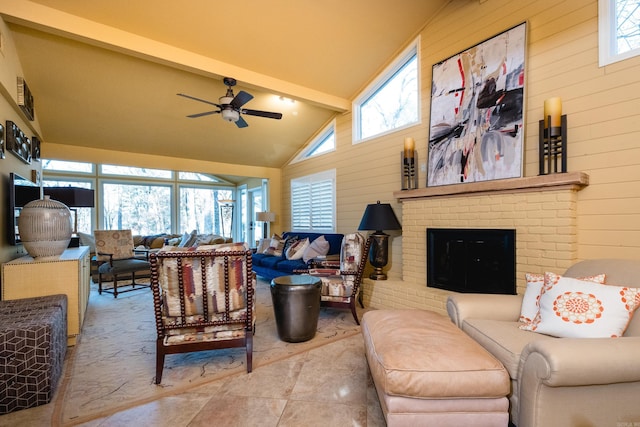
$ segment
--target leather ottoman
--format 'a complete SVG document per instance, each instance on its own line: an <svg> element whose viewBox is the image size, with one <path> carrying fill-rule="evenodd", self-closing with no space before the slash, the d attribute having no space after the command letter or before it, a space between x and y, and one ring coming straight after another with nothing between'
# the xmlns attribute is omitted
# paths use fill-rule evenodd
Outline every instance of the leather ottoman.
<svg viewBox="0 0 640 427"><path fill-rule="evenodd" d="M507 426L509 421L509 403L507 397L510 386L509 376L503 365L482 347L453 324L447 317L426 310L375 310L365 313L362 319L362 330L368 363L388 426L403 426L432 425L441 427L452 426Z"/></svg>
<svg viewBox="0 0 640 427"><path fill-rule="evenodd" d="M61 375L67 347L67 295L53 295L49 296L4 301L0 301L0 414L48 403L51 399Z"/></svg>

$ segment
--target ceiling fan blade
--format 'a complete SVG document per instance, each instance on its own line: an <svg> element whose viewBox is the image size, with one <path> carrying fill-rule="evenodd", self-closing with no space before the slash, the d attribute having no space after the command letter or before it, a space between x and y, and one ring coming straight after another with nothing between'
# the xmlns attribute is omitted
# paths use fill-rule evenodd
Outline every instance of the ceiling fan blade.
<svg viewBox="0 0 640 427"><path fill-rule="evenodd" d="M220 112L220 110L213 110L215 111L211 111L200 113L189 115L188 115L185 117L192 118L196 118L208 115L217 114L221 113Z"/></svg>
<svg viewBox="0 0 640 427"><path fill-rule="evenodd" d="M205 103L211 105L221 108L221 107L219 104L209 101L202 99L189 95L181 93L176 94L179 96L181 96L190 99Z"/></svg>
<svg viewBox="0 0 640 427"><path fill-rule="evenodd" d="M271 112L256 110L246 109L241 110L242 115L243 114L256 116L275 119L281 119L282 117L282 113Z"/></svg>
<svg viewBox="0 0 640 427"><path fill-rule="evenodd" d="M236 110L243 106L246 103L252 99L254 99L252 95L246 92L242 91L240 91L234 98L231 102L230 105Z"/></svg>
<svg viewBox="0 0 640 427"><path fill-rule="evenodd" d="M248 126L248 124L240 115L238 119L238 120L235 121L236 126L239 128L243 128Z"/></svg>

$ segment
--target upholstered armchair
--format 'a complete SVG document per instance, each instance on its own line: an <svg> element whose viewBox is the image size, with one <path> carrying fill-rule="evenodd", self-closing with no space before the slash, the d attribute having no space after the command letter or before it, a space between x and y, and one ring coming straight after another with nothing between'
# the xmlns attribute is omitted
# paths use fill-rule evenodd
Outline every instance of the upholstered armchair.
<svg viewBox="0 0 640 427"><path fill-rule="evenodd" d="M165 355L225 348L246 347L247 373L252 371L252 351L255 320L255 276L252 270L252 252L242 243L201 246L197 248L185 248L167 247L150 255L151 269L151 278L157 335L156 384L161 384Z"/></svg>
<svg viewBox="0 0 640 427"><path fill-rule="evenodd" d="M519 427L574 426L600 426L633 425L640 420L640 315L637 310L631 318L627 311L628 326L621 337L562 338L520 329L520 318L524 295L451 294L447 301L447 310L453 322L501 361L511 376L510 408L511 422ZM640 264L639 260L615 259L593 259L579 262L570 267L563 275L569 278L589 277L605 274L606 282L597 286L639 288ZM603 323L604 317L597 317L602 320L590 322L578 322L561 319L565 324L583 328ZM600 314L605 316L616 311L610 303ZM587 293L567 291L558 301L565 295ZM585 305L576 305L577 309L584 310ZM618 299L623 300L625 294L620 293ZM598 296L588 295L596 301Z"/></svg>
<svg viewBox="0 0 640 427"><path fill-rule="evenodd" d="M101 295L103 291L112 293L115 299L119 293L140 289L135 287L148 287L151 285L136 283L136 272L149 271L150 264L146 257L136 257L134 253L134 247L132 234L131 230L94 230L96 253L98 265L98 290ZM123 285L118 282L122 274L131 275L131 283ZM103 282L106 277L112 276L113 282L113 288L103 288ZM124 290L119 289L119 286L131 286L131 288Z"/></svg>
<svg viewBox="0 0 640 427"><path fill-rule="evenodd" d="M365 239L360 233L353 233L344 235L342 243L340 257L340 269L322 268L315 268L309 269L309 274L319 277L322 281L321 302L321 307L341 308L350 309L356 323L360 325L356 310L356 302L359 294L371 242L371 238ZM360 305L363 306L361 299Z"/></svg>

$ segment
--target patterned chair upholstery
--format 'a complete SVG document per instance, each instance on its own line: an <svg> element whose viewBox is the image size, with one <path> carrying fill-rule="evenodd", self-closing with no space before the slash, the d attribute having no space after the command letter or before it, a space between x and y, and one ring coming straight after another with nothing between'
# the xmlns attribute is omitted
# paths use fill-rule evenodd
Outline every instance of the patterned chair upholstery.
<svg viewBox="0 0 640 427"><path fill-rule="evenodd" d="M343 239L340 256L340 269L315 268L309 270L309 274L319 277L322 281L321 300L321 306L326 307L350 309L355 320L358 325L360 324L356 311L356 303L362 282L364 271L371 242L371 238L365 239L360 233L346 234ZM363 306L361 299L360 301L361 306Z"/></svg>
<svg viewBox="0 0 640 427"><path fill-rule="evenodd" d="M208 245L191 248L166 247L150 255L152 287L157 335L156 384L161 383L165 355L225 348L246 347L247 373L252 371L252 344L255 322L255 306L254 299L256 280L252 268L252 251L243 243Z"/></svg>
<svg viewBox="0 0 640 427"><path fill-rule="evenodd" d="M97 261L99 265L98 269L99 295L104 291L112 293L116 299L119 293L137 290L136 286L143 287L150 287L150 285L136 283L135 278L136 272L148 272L150 268L150 264L146 257L142 258L134 256L134 247L132 234L131 230L94 230ZM131 283L124 285L118 284L119 276L123 274L131 275ZM113 278L113 288L103 288L103 281L106 275ZM120 290L118 286L131 286L131 288L124 290Z"/></svg>

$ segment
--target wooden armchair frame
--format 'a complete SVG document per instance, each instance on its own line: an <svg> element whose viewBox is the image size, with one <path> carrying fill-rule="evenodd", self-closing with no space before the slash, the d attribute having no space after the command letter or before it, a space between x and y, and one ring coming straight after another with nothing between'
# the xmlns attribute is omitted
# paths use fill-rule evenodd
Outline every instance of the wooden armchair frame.
<svg viewBox="0 0 640 427"><path fill-rule="evenodd" d="M150 262L145 258L136 257L134 253L133 239L131 230L95 230L94 235L96 242L96 258L98 265L98 290L100 295L104 292L112 293L115 299L121 293L136 290L142 287L150 288L150 284L140 283L136 283L136 272L148 272L150 268ZM113 280L113 288L103 288L103 275L110 275ZM131 282L123 285L118 282L120 275L130 275ZM131 288L123 290L118 288L124 286L131 286Z"/></svg>
<svg viewBox="0 0 640 427"><path fill-rule="evenodd" d="M252 352L253 348L255 275L252 270L252 251L208 251L172 252L158 252L150 255L151 269L151 283L153 296L157 335L156 380L156 384L161 384L165 355L227 348L246 347L247 373L252 372ZM175 325L165 322L168 307L164 307L166 295L161 287L168 285L160 283L160 265L165 259L176 259L177 264L180 316ZM200 269L202 292L202 310L195 315L187 312L186 299L195 295L186 293L184 270L185 261L200 259ZM232 306L230 299L230 259L242 258L244 283L246 293L245 306L237 311L245 311L244 315L235 318L231 316ZM207 296L214 290L208 289L207 260L214 262L218 258L222 258L224 267L224 311L215 312L215 308L210 306ZM220 339L199 339L210 330L218 327L226 328L233 331L243 330L242 336ZM172 331L193 336L194 340L168 344L166 338L170 336Z"/></svg>
<svg viewBox="0 0 640 427"><path fill-rule="evenodd" d="M332 276L338 275L343 276L354 276L354 280L353 289L348 301L342 301L328 300L324 294L321 298L321 307L349 309L354 317L356 324L360 325L356 310L356 299L360 304L363 309L364 307L363 302L360 294L360 290L371 244L372 239L369 235L366 239L364 243L361 256L356 271L335 270L335 272ZM321 277L326 274L313 274L314 269L310 269L309 274Z"/></svg>

